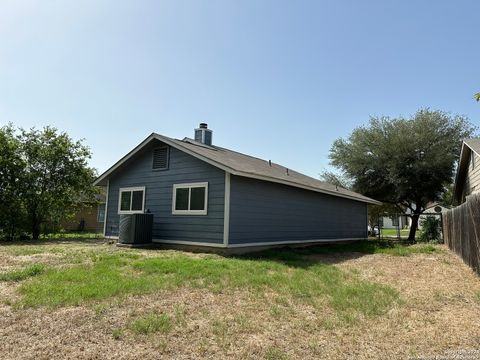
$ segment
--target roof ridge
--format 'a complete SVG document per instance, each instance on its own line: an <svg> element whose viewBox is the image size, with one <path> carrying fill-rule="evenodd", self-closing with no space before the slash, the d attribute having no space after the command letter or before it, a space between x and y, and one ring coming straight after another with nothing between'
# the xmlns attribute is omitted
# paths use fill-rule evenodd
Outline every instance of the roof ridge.
<svg viewBox="0 0 480 360"><path fill-rule="evenodd" d="M182 140L174 138L170 138L169 139L178 141L183 143L187 143L196 146L212 150L217 150L217 149L237 154L260 161L265 163L269 163L269 160L265 160L261 158L246 154L238 151L223 147L214 145L209 146L194 140L188 137L186 137ZM283 165L272 161L271 164L281 168L287 169L291 172L303 177L311 179L319 183L333 187L337 189L341 189L348 193L359 195L368 198L364 195L343 187L332 184L302 173L296 170ZM267 176L273 179L276 178L273 176ZM297 183L293 180L290 180L291 183ZM193 141L185 141L185 139L191 140ZM166 136L160 135L167 138Z"/></svg>

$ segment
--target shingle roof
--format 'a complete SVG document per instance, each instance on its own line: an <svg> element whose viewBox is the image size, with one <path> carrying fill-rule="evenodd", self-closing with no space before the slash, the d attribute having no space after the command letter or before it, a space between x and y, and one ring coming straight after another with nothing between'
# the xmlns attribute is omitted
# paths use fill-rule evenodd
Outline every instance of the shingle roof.
<svg viewBox="0 0 480 360"><path fill-rule="evenodd" d="M291 186L351 199L363 202L375 204L381 204L379 202L357 193L313 178L287 168L281 165L221 147L215 146L209 146L188 138L181 140L171 138L154 133L97 179L95 184L100 185L104 184L104 180L119 166L136 152L152 140L156 139L196 157L235 175L253 178L280 183Z"/></svg>
<svg viewBox="0 0 480 360"><path fill-rule="evenodd" d="M468 139L464 140L464 142L468 147L474 151L480 156L480 138L470 138L472 139Z"/></svg>

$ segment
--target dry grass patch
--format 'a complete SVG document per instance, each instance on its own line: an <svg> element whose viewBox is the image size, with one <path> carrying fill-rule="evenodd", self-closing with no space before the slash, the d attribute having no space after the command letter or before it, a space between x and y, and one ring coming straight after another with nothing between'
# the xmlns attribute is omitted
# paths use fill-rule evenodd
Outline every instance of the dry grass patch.
<svg viewBox="0 0 480 360"><path fill-rule="evenodd" d="M379 359L441 354L452 349L475 349L480 342L480 325L477 320L480 309L480 281L457 257L440 246L433 246L433 252L416 245L415 250L382 252L374 250L349 252L342 248L332 251L324 247L311 249L287 250L236 258L168 251L126 250L104 245L76 244L71 252L62 250L62 264L51 266L42 273L18 282L0 282L0 289L8 285L11 289L4 294L13 304L0 307L0 331L2 358L9 359L49 358L164 359L221 358L249 359Z"/></svg>

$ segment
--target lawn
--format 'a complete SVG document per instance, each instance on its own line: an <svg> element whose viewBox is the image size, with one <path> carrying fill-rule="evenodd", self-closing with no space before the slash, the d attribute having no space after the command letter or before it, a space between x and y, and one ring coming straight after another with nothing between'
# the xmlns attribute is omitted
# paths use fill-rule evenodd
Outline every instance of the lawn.
<svg viewBox="0 0 480 360"><path fill-rule="evenodd" d="M381 235L383 236L396 237L398 236L398 232L397 229L381 229ZM401 229L400 232L400 236L403 237L408 237L410 229ZM416 236L418 237L420 234L420 230L417 230Z"/></svg>
<svg viewBox="0 0 480 360"><path fill-rule="evenodd" d="M2 340L2 358L62 358L69 356L84 358L237 358L297 359L312 358L383 358L387 356L416 356L438 354L453 348L470 349L480 342L479 324L474 320L480 309L480 281L458 258L440 245L391 246L373 241L304 248L272 250L250 255L232 257L168 250L144 250L117 248L98 239L67 240L1 245L0 250L0 336Z"/></svg>

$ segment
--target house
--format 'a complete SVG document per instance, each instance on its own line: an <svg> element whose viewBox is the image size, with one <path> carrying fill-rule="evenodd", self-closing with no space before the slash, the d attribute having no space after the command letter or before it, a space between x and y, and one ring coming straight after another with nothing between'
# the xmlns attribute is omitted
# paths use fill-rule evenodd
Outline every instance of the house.
<svg viewBox="0 0 480 360"><path fill-rule="evenodd" d="M84 203L82 207L71 218L63 220L60 224L60 228L65 231L75 231L73 232L81 231L95 233L102 233L104 228L105 206L105 193L100 193L96 198L97 202L93 203Z"/></svg>
<svg viewBox="0 0 480 360"><path fill-rule="evenodd" d="M107 237L118 237L120 214L149 212L154 215L153 228L153 241L157 243L226 248L231 248L355 240L367 238L367 205L380 203L362 195L312 178L275 163L216 146L212 144L212 132L203 122L195 131L194 139L186 138L180 140L153 133L99 177L94 184L107 187L104 233Z"/></svg>
<svg viewBox="0 0 480 360"><path fill-rule="evenodd" d="M423 222L429 217L434 217L438 220L441 221L442 214L450 209L446 206L442 205L438 203L429 203L423 213L419 216L418 229L422 229L423 227ZM408 227L410 227L412 219L408 217Z"/></svg>
<svg viewBox="0 0 480 360"><path fill-rule="evenodd" d="M402 229L408 226L408 219L406 215L402 214L394 214L396 215L392 215L380 216L378 220L379 220L379 224L380 228L385 229L398 229L396 228Z"/></svg>
<svg viewBox="0 0 480 360"><path fill-rule="evenodd" d="M467 139L463 141L461 151L459 162L457 170L454 188L454 197L457 204L464 203L469 195L480 192L480 138L478 139Z"/></svg>

